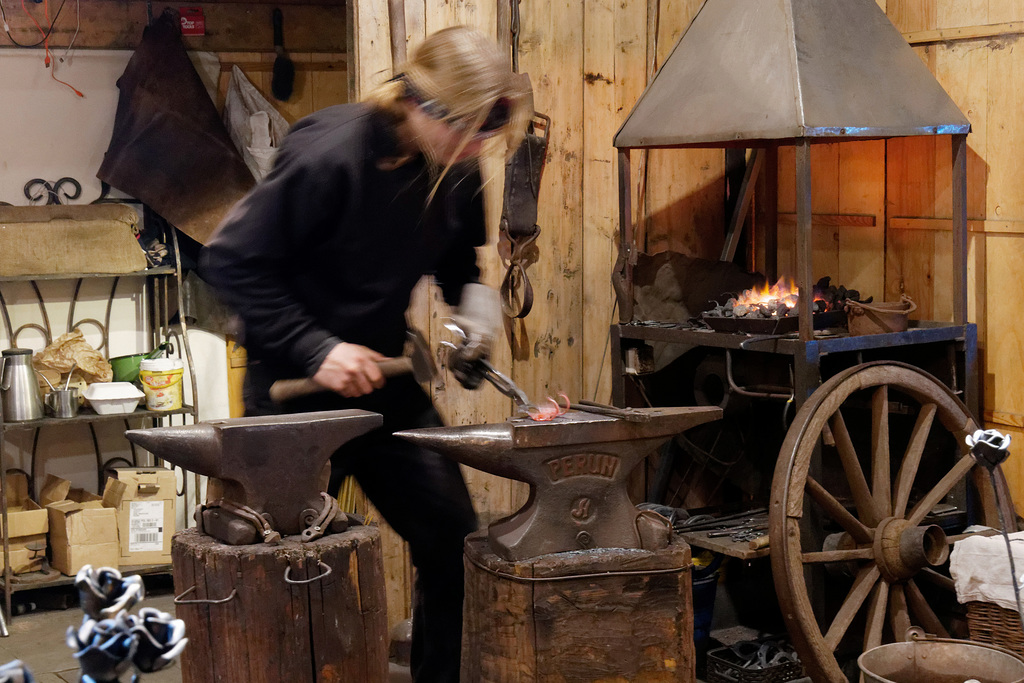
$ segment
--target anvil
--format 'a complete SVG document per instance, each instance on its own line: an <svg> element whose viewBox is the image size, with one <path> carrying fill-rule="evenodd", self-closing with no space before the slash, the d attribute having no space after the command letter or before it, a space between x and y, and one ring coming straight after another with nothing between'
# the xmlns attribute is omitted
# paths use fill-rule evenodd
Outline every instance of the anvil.
<svg viewBox="0 0 1024 683"><path fill-rule="evenodd" d="M381 426L383 419L380 414L359 410L340 410L307 413L211 420L199 424L128 430L125 434L129 440L161 458L192 472L220 479L224 485L224 499L236 506L245 506L263 517L273 529L284 536L303 533L324 506L319 484L323 470L332 453L347 441ZM247 543L211 533L227 543Z"/></svg>
<svg viewBox="0 0 1024 683"><path fill-rule="evenodd" d="M516 512L491 524L488 530L492 549L503 559L517 561L548 553L597 548L642 548L638 525L638 512L628 496L626 483L631 471L661 443L689 428L721 418L722 410L717 407L666 407L641 410L651 415L648 421L631 421L572 410L552 420L540 422L527 417L511 418L504 423L408 430L395 435L437 451L461 463L486 472L528 483L531 489L526 504Z"/></svg>

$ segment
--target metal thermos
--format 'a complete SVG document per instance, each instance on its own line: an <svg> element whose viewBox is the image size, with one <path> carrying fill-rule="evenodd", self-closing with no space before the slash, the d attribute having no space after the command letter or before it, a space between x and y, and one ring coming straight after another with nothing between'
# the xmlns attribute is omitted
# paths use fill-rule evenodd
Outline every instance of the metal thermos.
<svg viewBox="0 0 1024 683"><path fill-rule="evenodd" d="M31 361L32 349L12 348L3 351L0 355L0 403L4 422L16 422L40 419L44 416L42 396Z"/></svg>

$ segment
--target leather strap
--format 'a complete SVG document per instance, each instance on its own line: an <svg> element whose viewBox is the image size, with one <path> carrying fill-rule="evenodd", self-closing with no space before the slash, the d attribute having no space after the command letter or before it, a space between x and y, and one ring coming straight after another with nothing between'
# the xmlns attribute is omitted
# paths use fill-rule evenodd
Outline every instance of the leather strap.
<svg viewBox="0 0 1024 683"><path fill-rule="evenodd" d="M331 523L340 511L340 508L335 498L324 492L320 492L324 505L318 516L312 520L308 527L302 531L301 536L303 542L307 542L315 540L323 536Z"/></svg>
<svg viewBox="0 0 1024 683"><path fill-rule="evenodd" d="M263 516L255 510L247 506L235 503L229 500L222 498L211 502L203 507L208 508L219 507L233 515L252 524L257 531L258 535L264 543L275 543L281 540L281 534L274 530Z"/></svg>
<svg viewBox="0 0 1024 683"><path fill-rule="evenodd" d="M506 267L506 274L501 285L502 305L505 315L511 318L524 318L532 308L534 296L532 286L525 270L532 262L527 252L538 237L540 229L536 222L537 218L540 182L546 155L551 122L549 117L536 112L526 135L520 146L506 164L503 212L500 223L501 240L507 243L507 257L503 254L503 262Z"/></svg>

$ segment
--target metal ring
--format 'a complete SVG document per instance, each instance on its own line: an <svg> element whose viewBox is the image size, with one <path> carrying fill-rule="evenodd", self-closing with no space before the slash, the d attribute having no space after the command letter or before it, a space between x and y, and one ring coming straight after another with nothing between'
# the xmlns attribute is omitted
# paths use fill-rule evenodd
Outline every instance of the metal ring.
<svg viewBox="0 0 1024 683"><path fill-rule="evenodd" d="M184 600L180 599L197 589L195 584L193 586L173 599L174 604L222 604L231 600L237 596L237 589L233 589L230 595L226 598L217 600L213 599L204 599Z"/></svg>
<svg viewBox="0 0 1024 683"><path fill-rule="evenodd" d="M289 578L291 566L286 567L284 574L284 581L289 584L295 585L300 584L308 584L324 578L331 574L332 570L330 566L318 559L318 566L326 568L326 572L310 579L300 580L293 580Z"/></svg>

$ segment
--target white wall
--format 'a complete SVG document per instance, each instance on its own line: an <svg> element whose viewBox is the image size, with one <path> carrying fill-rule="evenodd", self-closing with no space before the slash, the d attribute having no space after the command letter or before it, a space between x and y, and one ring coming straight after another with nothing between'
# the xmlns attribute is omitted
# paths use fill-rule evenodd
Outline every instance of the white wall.
<svg viewBox="0 0 1024 683"><path fill-rule="evenodd" d="M43 50L0 48L0 201L18 205L30 204L22 192L27 181L38 178L52 182L66 176L75 178L82 185L82 196L71 203L90 203L101 194L96 173L109 142L118 98L116 83L132 53L128 51L79 50L57 65L56 76L68 82L84 94L82 98L51 78L50 70L43 66ZM40 434L35 472L38 488L46 474L56 474L92 491L97 489L96 458L88 426L70 425L43 430ZM228 416L225 345L223 337L200 330L190 330L189 336L199 389L200 420ZM102 350L109 356L147 351L148 337L138 330L144 325L141 286L137 281L122 278L110 326L110 348ZM11 311L13 327L38 320L39 313L32 290L27 284L5 284L2 290ZM65 332L68 303L73 284L65 282L46 282L41 285L54 335ZM85 282L75 318L102 317L110 281ZM9 431L4 452L7 467L29 469L33 432ZM103 459L129 455L119 422L96 426ZM40 350L44 344L42 336L30 330L17 338L17 345ZM179 528L190 518L194 500L179 502ZM87 341L98 347L102 336L93 326L83 326ZM0 349L15 345L0 329Z"/></svg>

